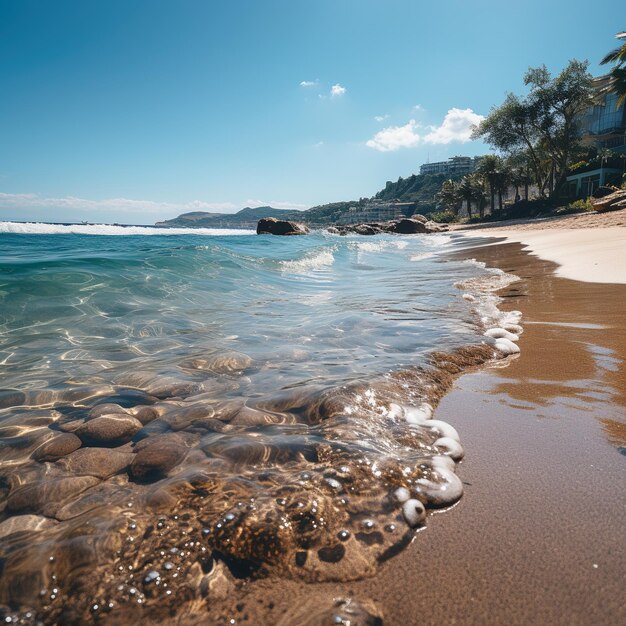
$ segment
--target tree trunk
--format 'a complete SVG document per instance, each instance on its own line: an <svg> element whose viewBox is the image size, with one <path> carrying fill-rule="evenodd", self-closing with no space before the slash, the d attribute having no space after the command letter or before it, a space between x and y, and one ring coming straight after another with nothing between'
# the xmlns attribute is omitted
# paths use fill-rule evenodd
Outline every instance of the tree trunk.
<svg viewBox="0 0 626 626"><path fill-rule="evenodd" d="M495 194L494 185L492 181L490 181L490 195L491 197L490 210L492 214L494 212L495 198Z"/></svg>
<svg viewBox="0 0 626 626"><path fill-rule="evenodd" d="M498 197L499 211L502 211L503 207L502 196L502 190L500 189L498 189Z"/></svg>
<svg viewBox="0 0 626 626"><path fill-rule="evenodd" d="M525 182L524 180L525 192L525 200L528 201L529 199L529 187L530 173L528 168L527 167Z"/></svg>

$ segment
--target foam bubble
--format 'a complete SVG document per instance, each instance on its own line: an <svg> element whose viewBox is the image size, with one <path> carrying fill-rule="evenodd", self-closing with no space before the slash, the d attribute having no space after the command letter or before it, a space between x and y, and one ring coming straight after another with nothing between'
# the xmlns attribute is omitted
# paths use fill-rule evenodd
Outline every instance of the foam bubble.
<svg viewBox="0 0 626 626"><path fill-rule="evenodd" d="M413 528L417 526L425 520L426 514L425 508L422 502L416 499L409 499L404 502L402 509L403 516L408 525Z"/></svg>
<svg viewBox="0 0 626 626"><path fill-rule="evenodd" d="M459 442L451 437L442 437L434 441L433 445L438 448L442 448L445 454L452 458L454 461L458 461L462 459L464 455L464 451L462 447Z"/></svg>
<svg viewBox="0 0 626 626"><path fill-rule="evenodd" d="M510 355L513 354L520 353L520 348L514 343L510 340L506 338L500 338L496 340L495 348L506 355Z"/></svg>
<svg viewBox="0 0 626 626"><path fill-rule="evenodd" d="M495 327L497 328L492 328L485 331L484 335L492 338L497 339L504 338L510 341L515 342L519 340L519 336L501 327Z"/></svg>

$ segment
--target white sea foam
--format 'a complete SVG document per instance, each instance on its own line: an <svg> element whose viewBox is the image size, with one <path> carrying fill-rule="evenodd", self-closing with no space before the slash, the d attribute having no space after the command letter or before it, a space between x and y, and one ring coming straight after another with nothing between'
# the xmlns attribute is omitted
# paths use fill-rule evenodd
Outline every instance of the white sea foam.
<svg viewBox="0 0 626 626"><path fill-rule="evenodd" d="M67 225L32 222L26 223L5 221L0 223L0 233L29 234L41 234L46 235L55 234L110 235L116 236L125 235L179 235L224 236L255 235L255 230L199 228L195 229L183 228L163 228L139 226L124 226L104 224L73 224Z"/></svg>
<svg viewBox="0 0 626 626"><path fill-rule="evenodd" d="M457 283L456 287L468 292L473 299L467 298L467 293L461 296L469 301L476 303L474 308L480 317L481 321L485 328L495 327L503 327L508 324L518 324L522 314L518 311L504 312L499 310L498 305L502 299L494 293L519 280L519 277L497 268L488 268L485 263L474 259L468 259L466 262L485 270L486 274Z"/></svg>
<svg viewBox="0 0 626 626"><path fill-rule="evenodd" d="M280 262L281 269L286 272L301 273L322 268L323 267L332 265L334 262L334 256L332 250L326 249L297 260L283 261Z"/></svg>
<svg viewBox="0 0 626 626"><path fill-rule="evenodd" d="M431 246L437 247L444 246L451 242L453 238L449 235L443 234L430 234L430 235L423 237L420 241L425 244Z"/></svg>
<svg viewBox="0 0 626 626"><path fill-rule="evenodd" d="M409 259L412 262L416 262L430 258L434 256L434 253L430 252L426 252L428 253L423 253L415 255L410 256Z"/></svg>
<svg viewBox="0 0 626 626"><path fill-rule="evenodd" d="M380 252L386 249L393 248L400 250L405 249L408 245L408 241L402 241L384 240L382 241L378 241L356 242L356 249L361 252Z"/></svg>

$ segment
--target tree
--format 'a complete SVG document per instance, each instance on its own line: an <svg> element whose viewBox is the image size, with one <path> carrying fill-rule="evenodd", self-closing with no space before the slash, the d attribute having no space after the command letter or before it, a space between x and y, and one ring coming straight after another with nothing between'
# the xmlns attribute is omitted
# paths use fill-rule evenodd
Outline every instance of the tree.
<svg viewBox="0 0 626 626"><path fill-rule="evenodd" d="M524 100L513 94L508 93L502 105L492 108L488 116L474 129L473 138L481 138L497 149L507 154L511 154L525 152L535 180L538 186L540 194L544 195L547 178L539 151L539 138L536 128L532 125L530 111Z"/></svg>
<svg viewBox="0 0 626 626"><path fill-rule="evenodd" d="M524 200L529 201L529 187L533 180L531 173L531 165L528 151L521 150L509 154L506 161L507 166L511 169L511 184L516 188L516 199L519 195L519 191L520 187L524 187Z"/></svg>
<svg viewBox="0 0 626 626"><path fill-rule="evenodd" d="M446 210L453 211L455 215L458 215L463 198L461 196L459 190L459 184L451 179L449 179L443 182L441 189L435 196L436 202Z"/></svg>
<svg viewBox="0 0 626 626"><path fill-rule="evenodd" d="M484 177L489 186L491 206L491 212L493 212L495 208L495 194L498 174L502 166L502 160L498 156L489 154L481 158L476 169L477 172Z"/></svg>
<svg viewBox="0 0 626 626"><path fill-rule="evenodd" d="M459 196L461 200L467 202L467 208L468 216L471 220L472 216L472 203L474 199L475 195L475 191L474 186L472 180L469 175L462 178L458 186L458 190Z"/></svg>
<svg viewBox="0 0 626 626"><path fill-rule="evenodd" d="M507 192L513 176L513 172L510 166L503 162L502 162L495 179L495 185L498 195L498 210L502 212L503 206L503 193Z"/></svg>
<svg viewBox="0 0 626 626"><path fill-rule="evenodd" d="M613 50L602 59L601 64L605 65L611 63L615 64L609 75L610 76L609 83L603 91L606 93L614 93L618 95L617 108L624 105L626 101L626 41L620 47ZM626 30L615 35L618 40L626 40Z"/></svg>
<svg viewBox="0 0 626 626"><path fill-rule="evenodd" d="M490 145L507 154L525 150L541 195L544 196L547 187L551 193L564 182L572 154L578 144L580 135L579 121L581 113L592 104L592 85L587 62L572 60L557 76L552 77L546 67L530 68L524 76L524 84L530 88L528 94L522 97L511 94L507 95L503 104L491 110L490 114L474 129L473 138L484 138Z"/></svg>
<svg viewBox="0 0 626 626"><path fill-rule="evenodd" d="M550 191L558 190L565 181L571 156L579 143L580 135L579 121L581 114L591 106L593 99L592 77L587 71L588 63L572 60L557 76L552 77L545 66L529 69L524 78L525 84L531 88L526 100L529 107L531 122L536 129L542 144L551 160L551 175L555 178Z"/></svg>
<svg viewBox="0 0 626 626"><path fill-rule="evenodd" d="M481 220L484 216L484 213L486 198L485 184L483 179L478 173L472 173L467 176L472 192L472 198L476 203L478 207L479 213Z"/></svg>

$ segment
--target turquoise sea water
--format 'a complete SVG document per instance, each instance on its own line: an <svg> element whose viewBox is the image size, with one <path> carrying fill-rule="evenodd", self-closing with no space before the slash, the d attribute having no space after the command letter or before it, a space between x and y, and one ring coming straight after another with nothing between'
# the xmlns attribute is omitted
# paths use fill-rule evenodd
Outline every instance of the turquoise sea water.
<svg viewBox="0 0 626 626"><path fill-rule="evenodd" d="M93 376L109 383L137 369L187 380L191 377L178 366L183 359L234 350L246 353L268 370L257 388L252 379L252 393L313 381L329 385L419 362L427 350L456 347L473 338L476 332L468 307L454 283L478 272L471 264L441 259L451 240L446 234L426 237L340 237L321 234L282 238L251 236L243 231L238 235L138 235L16 234L0 233L0 362L3 366L3 386L24 390L63 389L69 379Z"/></svg>
<svg viewBox="0 0 626 626"><path fill-rule="evenodd" d="M138 619L137 607L156 620L163 610L174 616L185 602L211 603L212 577L285 576L309 580L350 580L373 574L379 563L396 554L425 522L427 509L449 506L461 497L463 486L455 471L463 451L454 427L430 418L438 400L464 365L493 358L493 340L481 335L492 301L465 293L455 285L489 276L483 267L448 256L456 245L450 235L347 237L316 233L301 237L258 236L245 231L182 231L135 227L0 224L0 565L0 612L13 619L71 623L84 621L97 612L115 612L124 623Z"/></svg>

